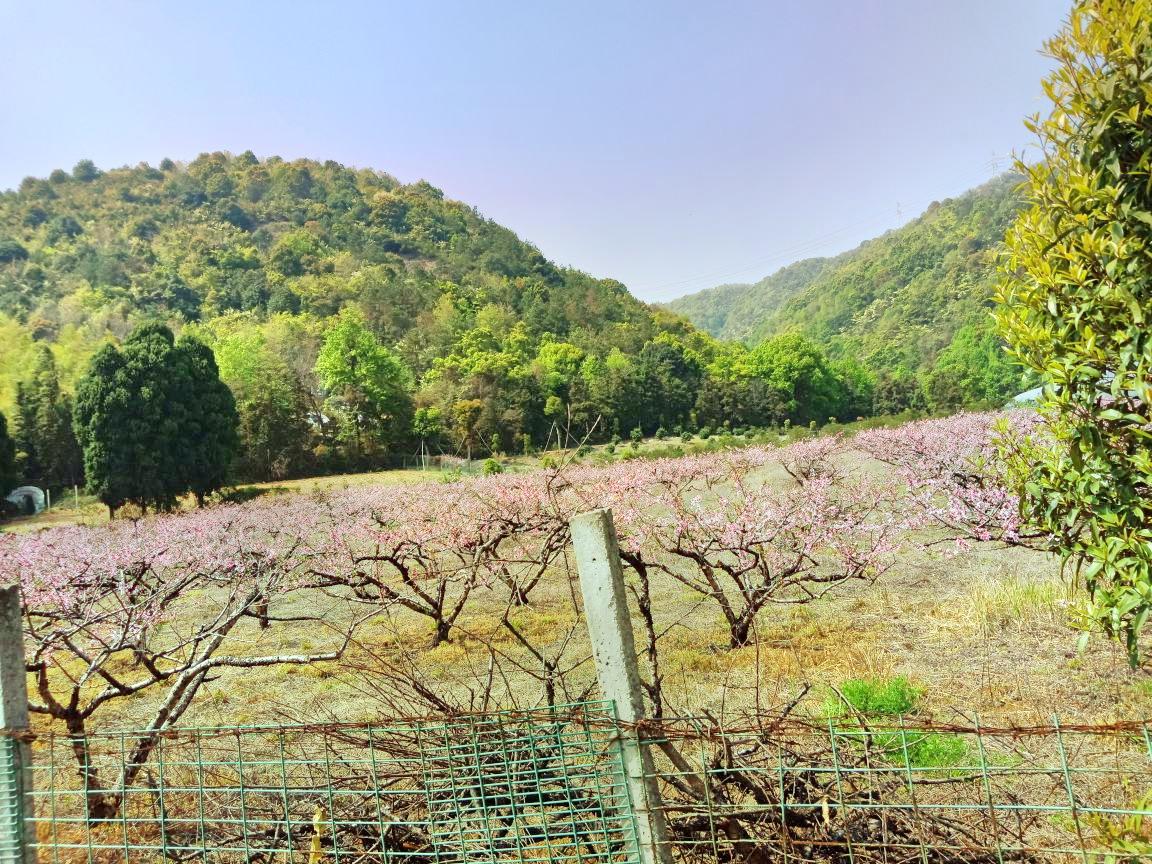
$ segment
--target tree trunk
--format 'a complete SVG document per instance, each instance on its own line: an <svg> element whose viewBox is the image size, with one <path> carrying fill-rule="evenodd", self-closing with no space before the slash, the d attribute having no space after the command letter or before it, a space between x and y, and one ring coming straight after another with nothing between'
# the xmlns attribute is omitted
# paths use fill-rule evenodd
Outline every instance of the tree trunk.
<svg viewBox="0 0 1152 864"><path fill-rule="evenodd" d="M730 624L730 648L738 648L745 647L751 642L752 628L754 616L750 615L743 615Z"/></svg>
<svg viewBox="0 0 1152 864"><path fill-rule="evenodd" d="M88 736L82 718L69 716L64 718L72 750L77 763L77 771L85 790L85 806L88 822L106 821L115 818L119 813L121 796L105 789L92 762Z"/></svg>
<svg viewBox="0 0 1152 864"><path fill-rule="evenodd" d="M444 642L448 641L450 631L452 627L451 622L444 620L439 620L436 623L429 645L430 648L435 648Z"/></svg>

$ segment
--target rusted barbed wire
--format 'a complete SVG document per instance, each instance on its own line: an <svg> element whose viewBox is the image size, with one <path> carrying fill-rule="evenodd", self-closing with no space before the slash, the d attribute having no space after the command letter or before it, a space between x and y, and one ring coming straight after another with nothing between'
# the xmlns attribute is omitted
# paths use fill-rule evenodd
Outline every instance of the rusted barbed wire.
<svg viewBox="0 0 1152 864"><path fill-rule="evenodd" d="M766 735L792 733L827 735L830 721L841 725L854 723L852 716L828 717L741 717L738 723L718 723L711 717L673 717L630 723L606 716L590 715L585 710L561 706L547 713L556 722L578 723L596 729L613 728L621 732L635 733L646 739L686 740L712 740L739 735ZM909 733L968 735L1015 738L1074 734L1083 735L1152 734L1152 719L1114 721L1106 723L1066 723L1062 721L1047 724L1013 725L944 722L918 717L868 717L863 719L879 731L903 730ZM164 730L159 734L169 740L192 736L203 738L215 735L233 735L240 731L252 733L334 734L373 726L370 721L327 722L231 726L190 726ZM454 711L445 713L389 717L380 723L389 726L417 726L483 718L493 713L482 711ZM60 730L0 730L0 736L24 741L46 743L71 740L68 733ZM499 713L511 721L540 718L543 708L506 709ZM131 734L139 730L127 728L102 730L91 734L98 737Z"/></svg>

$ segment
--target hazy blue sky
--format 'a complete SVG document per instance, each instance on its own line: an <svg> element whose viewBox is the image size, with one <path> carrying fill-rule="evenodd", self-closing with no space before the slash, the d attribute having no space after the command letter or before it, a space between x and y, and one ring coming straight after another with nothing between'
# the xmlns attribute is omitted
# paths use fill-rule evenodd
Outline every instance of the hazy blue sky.
<svg viewBox="0 0 1152 864"><path fill-rule="evenodd" d="M1029 143L1021 118L1043 108L1039 81L1049 64L1037 52L1068 11L1067 0L773 0L737 3L524 2L154 2L0 0L0 94L0 189L89 157L102 167L193 157L211 149L313 157L386 170L405 182L424 178L534 242L553 260L623 281L643 299L662 300L725 281L751 281L798 257L839 251L913 216L932 200L953 195L991 176L994 160Z"/></svg>

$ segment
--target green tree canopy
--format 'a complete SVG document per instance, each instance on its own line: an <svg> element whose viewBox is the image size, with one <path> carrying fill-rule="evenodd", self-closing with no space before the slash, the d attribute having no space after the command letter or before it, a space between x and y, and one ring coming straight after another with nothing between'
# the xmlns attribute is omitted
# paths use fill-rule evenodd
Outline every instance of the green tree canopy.
<svg viewBox="0 0 1152 864"><path fill-rule="evenodd" d="M54 353L45 345L39 345L31 376L19 386L17 394L17 415L19 422L15 437L21 464L21 472L27 481L50 487L70 486L81 481L83 472L82 455L73 430L72 403L68 395L62 392Z"/></svg>
<svg viewBox="0 0 1152 864"><path fill-rule="evenodd" d="M950 346L940 353L931 372L925 379L925 391L929 405L936 412L957 411L967 406L988 408L1001 406L1013 396L1034 385L1025 375L1018 362L1006 352L1003 340L991 326L968 325L958 330Z"/></svg>
<svg viewBox="0 0 1152 864"><path fill-rule="evenodd" d="M181 487L193 493L202 506L207 495L224 486L238 443L238 415L231 390L221 381L213 351L195 337L184 336L176 342L172 355L172 378L168 383L173 392L171 404L182 404L184 408L181 432L183 450L179 462L182 469Z"/></svg>
<svg viewBox="0 0 1152 864"><path fill-rule="evenodd" d="M18 481L16 470L15 458L16 450L15 443L8 430L7 418L0 412L0 497L4 496L16 486Z"/></svg>
<svg viewBox="0 0 1152 864"><path fill-rule="evenodd" d="M811 341L798 333L793 332L768 339L752 351L747 361L750 374L764 382L781 400L788 419L794 423L823 422L839 410L843 392L839 379L822 351Z"/></svg>
<svg viewBox="0 0 1152 864"><path fill-rule="evenodd" d="M1029 124L1039 137L1047 161L1026 167L1031 208L1022 213L1008 236L1011 262L999 296L998 321L1012 352L1047 382L1042 402L1052 439L1043 446L1030 448L1021 463L1027 516L1054 536L1056 546L1085 579L1092 598L1086 614L1095 625L1125 641L1133 664L1139 661L1139 637L1152 609L1152 262L1152 23L1152 0L1078 0L1064 29L1046 47L1057 65L1044 84L1053 105L1050 115Z"/></svg>
<svg viewBox="0 0 1152 864"><path fill-rule="evenodd" d="M363 315L352 308L344 311L328 330L316 362L316 373L328 396L327 406L340 417L345 436L353 439L358 457L363 455L366 444L386 449L401 439L409 431L412 406L410 394L411 374L399 356L381 344L367 327Z"/></svg>
<svg viewBox="0 0 1152 864"><path fill-rule="evenodd" d="M113 511L129 501L143 508L170 509L179 495L192 491L199 500L222 484L235 446L236 414L231 394L219 380L211 351L199 341L187 336L178 343L165 325L149 324L136 328L120 349L110 345L97 352L76 392L75 431L83 450L88 487Z"/></svg>

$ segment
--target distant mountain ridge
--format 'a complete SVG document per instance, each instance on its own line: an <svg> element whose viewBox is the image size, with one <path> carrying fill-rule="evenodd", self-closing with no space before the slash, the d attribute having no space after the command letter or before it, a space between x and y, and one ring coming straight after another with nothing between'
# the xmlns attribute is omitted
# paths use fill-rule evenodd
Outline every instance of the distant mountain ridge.
<svg viewBox="0 0 1152 864"><path fill-rule="evenodd" d="M783 267L756 283L729 283L679 298L666 304L668 308L688 318L697 326L718 338L747 341L758 323L779 312L782 306L807 288L842 259L854 253L848 252L834 258L822 257L803 259Z"/></svg>
<svg viewBox="0 0 1152 864"><path fill-rule="evenodd" d="M794 329L818 341L832 356L853 357L876 370L902 368L913 372L927 370L965 326L985 333L991 327L987 313L996 279L1004 234L1021 206L1020 176L1010 172L955 198L933 203L922 215L902 226L835 257L805 259L783 268L756 283L719 286L675 300L665 305L716 337L754 343Z"/></svg>

